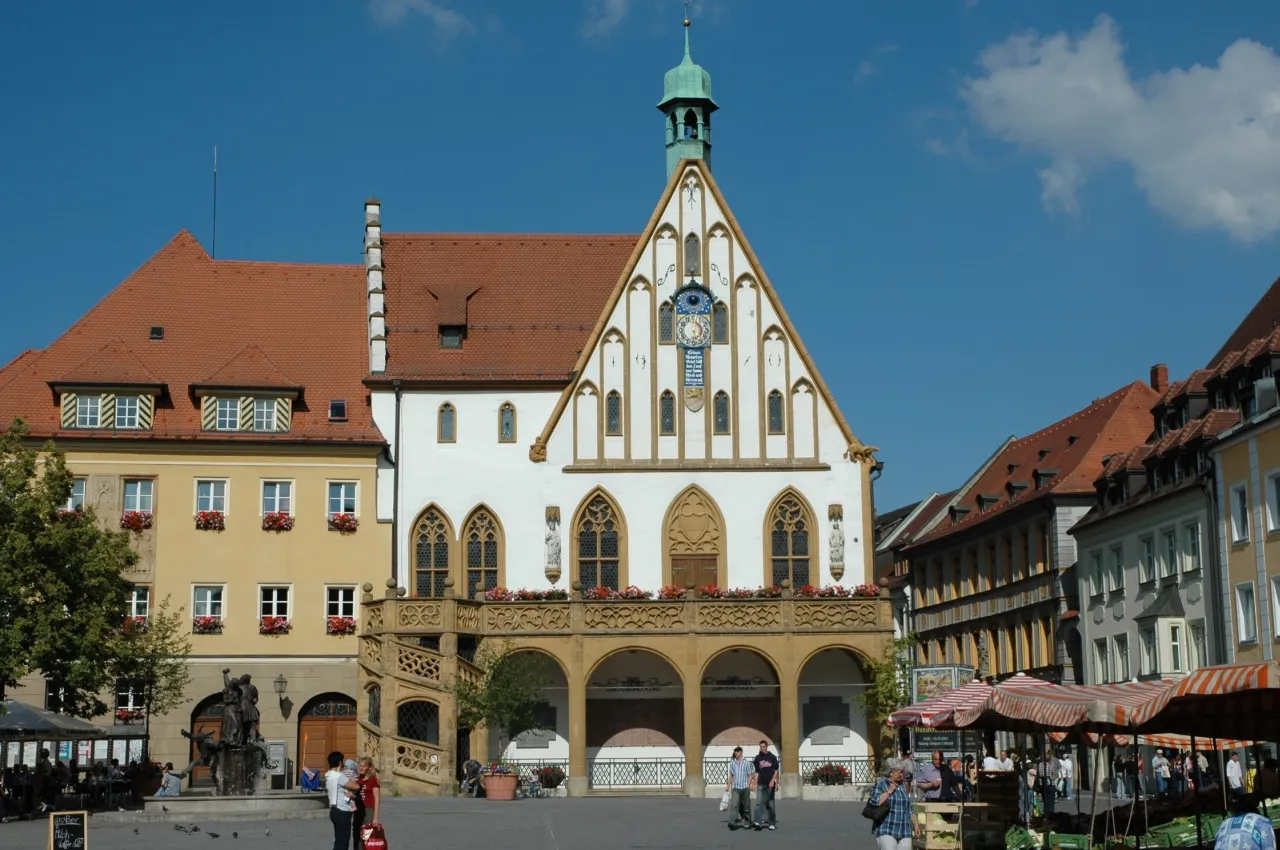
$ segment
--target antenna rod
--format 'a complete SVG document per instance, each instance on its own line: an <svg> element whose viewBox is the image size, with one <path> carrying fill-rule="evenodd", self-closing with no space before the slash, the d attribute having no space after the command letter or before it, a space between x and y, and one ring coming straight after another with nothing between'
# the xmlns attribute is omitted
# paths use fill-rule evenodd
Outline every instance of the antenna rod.
<svg viewBox="0 0 1280 850"><path fill-rule="evenodd" d="M215 145L213 151L213 189L212 222L211 257L216 259L216 240L217 194L217 179L218 175L217 166L217 146Z"/></svg>

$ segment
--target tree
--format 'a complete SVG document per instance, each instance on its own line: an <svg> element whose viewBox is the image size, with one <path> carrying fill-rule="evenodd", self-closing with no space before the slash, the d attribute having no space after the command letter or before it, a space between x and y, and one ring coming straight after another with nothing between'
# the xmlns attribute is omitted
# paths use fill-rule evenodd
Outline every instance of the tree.
<svg viewBox="0 0 1280 850"><path fill-rule="evenodd" d="M111 671L112 653L118 645L131 586L121 575L137 561L125 533L100 528L90 508L65 510L75 482L62 453L49 441L40 453L26 444L27 427L17 418L8 429L0 432L0 696L26 675L37 670L62 689L61 710L80 717L96 717L108 708L98 696L113 683Z"/></svg>
<svg viewBox="0 0 1280 850"><path fill-rule="evenodd" d="M508 641L496 646L486 641L478 648L474 663L478 675L474 677L459 677L452 688L456 701L459 724L473 728L482 726L498 733L500 751L505 748L505 743L524 732L537 727L537 706L543 702L542 689L548 682L547 660L540 653L518 650Z"/></svg>
<svg viewBox="0 0 1280 850"><path fill-rule="evenodd" d="M189 636L189 625L182 608L172 611L167 597L152 609L144 623L126 620L114 652L111 667L113 678L131 682L141 698L148 728L151 716L165 714L182 704L186 688L191 682L187 659L192 647Z"/></svg>
<svg viewBox="0 0 1280 850"><path fill-rule="evenodd" d="M855 697L870 719L882 724L893 712L910 704L911 696L910 669L914 651L920 641L914 633L895 639L887 646L879 659L868 659L864 663L872 681Z"/></svg>

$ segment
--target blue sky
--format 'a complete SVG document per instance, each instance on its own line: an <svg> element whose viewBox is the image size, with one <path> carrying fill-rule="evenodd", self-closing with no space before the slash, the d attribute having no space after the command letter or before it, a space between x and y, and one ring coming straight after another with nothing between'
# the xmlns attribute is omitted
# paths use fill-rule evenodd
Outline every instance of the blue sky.
<svg viewBox="0 0 1280 850"><path fill-rule="evenodd" d="M1204 363L1280 270L1280 60L1280 6L1270 3L1129 2L1108 4L943 0L910 3L695 0L694 58L711 71L717 102L714 174L858 436L879 447L887 468L876 493L881 510L960 483L1005 435L1027 433L1146 373L1162 360L1176 377ZM0 211L1 363L27 347L45 345L183 227L209 245L212 147L220 157L218 256L352 262L359 260L362 200L377 194L391 230L634 232L643 227L664 185L661 74L681 59L680 3L670 0L366 0L222 3L7 3L0 7Z"/></svg>

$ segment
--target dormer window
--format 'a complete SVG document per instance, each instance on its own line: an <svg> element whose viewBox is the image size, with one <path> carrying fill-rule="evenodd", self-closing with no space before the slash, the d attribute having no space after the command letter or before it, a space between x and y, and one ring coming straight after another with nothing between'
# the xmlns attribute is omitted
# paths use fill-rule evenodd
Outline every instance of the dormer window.
<svg viewBox="0 0 1280 850"><path fill-rule="evenodd" d="M81 395L76 398L76 428L92 429L100 427L100 409L101 397L97 395Z"/></svg>
<svg viewBox="0 0 1280 850"><path fill-rule="evenodd" d="M1037 468L1034 472L1034 481L1036 489L1042 489L1046 487L1058 473L1059 469L1053 469Z"/></svg>
<svg viewBox="0 0 1280 850"><path fill-rule="evenodd" d="M216 398L216 430L223 431L234 431L239 429L239 416L240 398Z"/></svg>
<svg viewBox="0 0 1280 850"><path fill-rule="evenodd" d="M465 327L458 325L442 325L439 329L439 342L440 348L447 349L460 349L463 343L463 339L465 335Z"/></svg>
<svg viewBox="0 0 1280 850"><path fill-rule="evenodd" d="M1045 449L1041 449L1038 453L1038 459L1043 460L1047 457L1051 450Z"/></svg>
<svg viewBox="0 0 1280 850"><path fill-rule="evenodd" d="M998 502L1000 498L997 494L979 494L977 497L977 503L980 514Z"/></svg>
<svg viewBox="0 0 1280 850"><path fill-rule="evenodd" d="M971 508L967 506L958 505L954 505L949 508L949 513L950 519L954 522L960 521L970 512Z"/></svg>
<svg viewBox="0 0 1280 850"><path fill-rule="evenodd" d="M64 429L106 430L110 429L133 430L149 430L153 426L155 396L149 393L130 392L121 394L96 389L92 391L64 390L61 394L61 424Z"/></svg>
<svg viewBox="0 0 1280 850"><path fill-rule="evenodd" d="M347 403L345 399L334 399L329 401L329 410L328 417L330 422L343 422L347 421Z"/></svg>

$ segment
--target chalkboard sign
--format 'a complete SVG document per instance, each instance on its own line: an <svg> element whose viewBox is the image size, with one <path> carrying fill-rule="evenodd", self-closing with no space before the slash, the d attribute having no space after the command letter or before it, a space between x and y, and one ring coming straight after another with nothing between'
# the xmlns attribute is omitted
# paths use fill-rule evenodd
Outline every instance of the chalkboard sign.
<svg viewBox="0 0 1280 850"><path fill-rule="evenodd" d="M50 815L50 833L48 850L87 850L88 844L87 839L88 811L72 811L55 813Z"/></svg>

